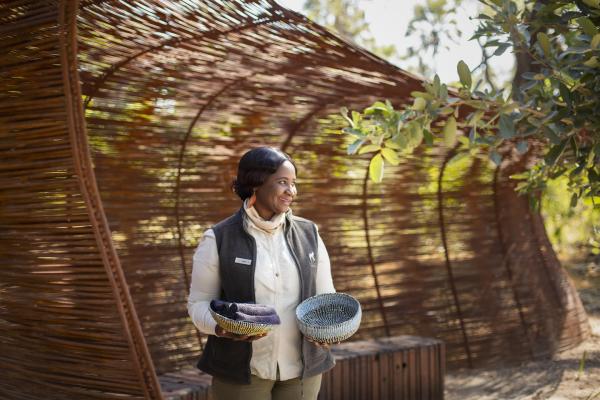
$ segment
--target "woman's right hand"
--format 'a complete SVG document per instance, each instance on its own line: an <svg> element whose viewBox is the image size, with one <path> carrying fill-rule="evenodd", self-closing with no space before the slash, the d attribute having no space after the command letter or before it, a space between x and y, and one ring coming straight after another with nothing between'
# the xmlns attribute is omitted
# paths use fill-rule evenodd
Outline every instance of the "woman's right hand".
<svg viewBox="0 0 600 400"><path fill-rule="evenodd" d="M242 335L230 332L225 330L216 324L215 331L216 336L228 338L233 340L250 342L266 337L267 333L256 335Z"/></svg>

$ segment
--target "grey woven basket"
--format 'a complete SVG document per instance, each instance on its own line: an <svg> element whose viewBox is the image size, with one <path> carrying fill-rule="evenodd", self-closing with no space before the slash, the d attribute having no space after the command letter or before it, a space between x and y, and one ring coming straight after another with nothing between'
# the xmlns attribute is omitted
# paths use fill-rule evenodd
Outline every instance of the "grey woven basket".
<svg viewBox="0 0 600 400"><path fill-rule="evenodd" d="M353 335L359 328L362 316L360 304L355 298L347 294L341 293L325 293L308 298L296 307L296 317L299 328L303 335L311 340L323 343L336 343L347 339Z"/></svg>
<svg viewBox="0 0 600 400"><path fill-rule="evenodd" d="M210 312L213 318L221 328L229 332L241 335L252 336L268 333L277 325L254 322L251 322L231 319L219 314L209 307Z"/></svg>

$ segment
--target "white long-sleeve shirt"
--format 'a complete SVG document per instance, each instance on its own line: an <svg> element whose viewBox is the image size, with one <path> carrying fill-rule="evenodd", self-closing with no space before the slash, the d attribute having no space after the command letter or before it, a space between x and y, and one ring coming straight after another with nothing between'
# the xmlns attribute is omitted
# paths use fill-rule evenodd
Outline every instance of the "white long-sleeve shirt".
<svg viewBox="0 0 600 400"><path fill-rule="evenodd" d="M254 278L256 303L274 306L281 320L281 324L265 337L252 342L253 353L250 365L251 373L261 378L273 380L277 379L277 368L279 365L279 380L294 379L302 374L303 366L301 356L301 334L298 329L295 317L295 310L300 298L300 281L297 268L285 242L283 226L279 227L274 233L268 233L258 228L249 219L247 227L249 233L255 238L257 246L257 258ZM210 314L209 305L211 300L219 298L221 290L219 271L219 259L214 232L209 228L204 234L194 254L191 286L188 301L188 312L194 324L202 333L214 335L216 323ZM335 292L331 274L329 255L319 235L318 240L318 261L316 277L316 294Z"/></svg>

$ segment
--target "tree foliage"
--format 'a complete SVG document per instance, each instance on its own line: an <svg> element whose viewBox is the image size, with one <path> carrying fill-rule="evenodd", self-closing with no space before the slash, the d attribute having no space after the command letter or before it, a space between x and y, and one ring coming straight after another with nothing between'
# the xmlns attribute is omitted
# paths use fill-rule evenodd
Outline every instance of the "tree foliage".
<svg viewBox="0 0 600 400"><path fill-rule="evenodd" d="M428 0L422 4L417 4L414 8L414 16L409 23L406 33L407 38L417 36L419 40L417 45L408 47L405 54L400 58L403 60L417 60L416 72L423 76L431 76L435 73L430 65L430 59L438 54L441 49L449 50L448 43L459 43L463 35L463 31L458 25L456 10L464 2L461 0L454 0L452 3L445 0Z"/></svg>
<svg viewBox="0 0 600 400"><path fill-rule="evenodd" d="M371 178L381 180L385 163L394 163L405 153L424 143L428 145L439 143L451 146L458 140L458 151L469 151L476 157L483 148L491 161L498 165L509 152L527 153L534 146L541 153L535 166L513 178L521 180L517 190L532 193L543 191L548 181L566 175L572 197L571 204L575 205L581 197L595 198L600 196L600 34L600 0L548 0L519 4L511 0L479 0L488 10L478 16L479 25L471 40L483 40L483 46L494 51L494 57L511 50L515 55L517 68L511 91L483 88L483 80L474 81L471 70L463 61L456 66L461 85L453 92L435 76L432 82L424 84L424 91L412 92L413 104L396 110L389 102L378 101L361 112L341 110L349 125L343 131L355 139L348 149L349 154L373 153ZM466 118L458 118L465 110L469 111Z"/></svg>
<svg viewBox="0 0 600 400"><path fill-rule="evenodd" d="M356 43L382 57L388 59L396 55L396 48L392 45L378 45L369 30L369 26L365 18L365 13L359 6L357 0L306 0L304 4L304 9L307 13L308 18L334 31L347 40Z"/></svg>

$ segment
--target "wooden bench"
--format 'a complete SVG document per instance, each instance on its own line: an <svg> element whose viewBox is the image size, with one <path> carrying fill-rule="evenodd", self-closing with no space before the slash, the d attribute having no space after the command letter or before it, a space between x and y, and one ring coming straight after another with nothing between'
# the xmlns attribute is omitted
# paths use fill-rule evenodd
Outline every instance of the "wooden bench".
<svg viewBox="0 0 600 400"><path fill-rule="evenodd" d="M324 375L319 400L400 400L443 399L443 391L445 367L445 350L443 342L434 339L412 336L399 336L395 337L349 342L331 347L336 360L336 367ZM210 391L211 377L193 368L163 375L159 377L165 400L211 400Z"/></svg>

